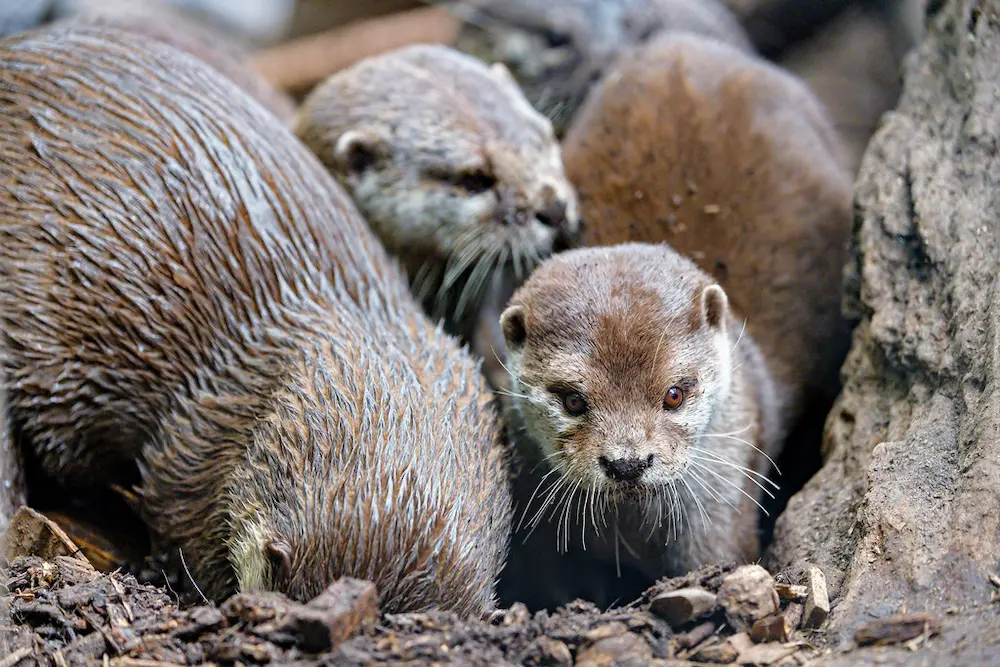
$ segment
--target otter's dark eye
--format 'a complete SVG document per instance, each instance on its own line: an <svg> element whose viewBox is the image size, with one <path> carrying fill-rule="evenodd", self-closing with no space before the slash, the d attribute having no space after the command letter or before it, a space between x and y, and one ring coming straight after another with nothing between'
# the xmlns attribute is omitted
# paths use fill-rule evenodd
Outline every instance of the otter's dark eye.
<svg viewBox="0 0 1000 667"><path fill-rule="evenodd" d="M548 47L551 48L559 48L568 45L570 41L569 37L565 34L551 29L546 29L543 36Z"/></svg>
<svg viewBox="0 0 1000 667"><path fill-rule="evenodd" d="M493 188L496 184L496 178L482 170L476 170L457 174L452 180L454 185L467 191L474 194L484 192Z"/></svg>
<svg viewBox="0 0 1000 667"><path fill-rule="evenodd" d="M578 392L567 392L562 397L563 406L567 413L573 416L579 416L586 412L588 408L586 401L582 395Z"/></svg>
<svg viewBox="0 0 1000 667"><path fill-rule="evenodd" d="M676 410L682 405L685 399L685 393L683 389L675 386L669 388L664 399L663 406L665 410Z"/></svg>

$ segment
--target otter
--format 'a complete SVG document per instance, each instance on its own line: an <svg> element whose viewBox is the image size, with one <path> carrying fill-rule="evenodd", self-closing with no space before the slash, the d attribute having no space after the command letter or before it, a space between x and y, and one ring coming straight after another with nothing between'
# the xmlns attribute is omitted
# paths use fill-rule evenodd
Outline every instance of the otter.
<svg viewBox="0 0 1000 667"><path fill-rule="evenodd" d="M353 199L391 254L399 258L407 272L413 292L431 316L444 321L446 330L464 339L485 361L485 371L494 387L504 386L506 374L499 363L505 353L496 318L512 291L544 257L575 242L580 228L575 195L563 171L560 149L549 121L532 109L503 65L493 67L444 45L417 45L396 50L360 62L323 82L302 102L293 130L353 195Z"/></svg>
<svg viewBox="0 0 1000 667"><path fill-rule="evenodd" d="M504 396L504 410L510 434L524 460L518 486L534 495L524 506L526 525L535 527L548 517L554 519L555 529L542 534L571 555L560 560L553 546L535 538L531 551L521 551L512 566L529 573L540 572L570 598L581 595L608 605L611 587L597 576L578 577L563 566L584 550L592 558L632 568L650 580L679 575L706 563L755 558L758 550L755 512L762 496L775 486L767 477L768 465L785 433L780 414L786 396L772 378L766 361L718 283L665 244L623 244L609 247L574 249L554 256L541 265L511 299L500 320L509 352L506 364L512 374L511 389Z"/></svg>
<svg viewBox="0 0 1000 667"><path fill-rule="evenodd" d="M550 0L544 3L533 0L464 0L460 5L463 23L455 42L457 48L489 62L503 63L522 87L529 101L554 124L557 135L562 137L591 88L613 64L618 55L664 31L689 32L722 41L740 49L751 50L752 45L735 17L717 0Z"/></svg>
<svg viewBox="0 0 1000 667"><path fill-rule="evenodd" d="M436 607L474 615L492 607L494 584L505 558L512 509L505 457L492 396L470 354L425 316L408 292L405 280L347 196L287 128L234 84L200 61L162 43L110 28L65 26L17 36L0 44L0 359L9 435L0 452L16 445L73 493L137 479L142 513L152 531L182 556L195 583L215 601L238 590L271 589L305 601L343 574L376 582L385 612Z"/></svg>
<svg viewBox="0 0 1000 667"><path fill-rule="evenodd" d="M718 42L689 35L665 35L625 57L585 104L562 144L567 173L579 193L582 216L588 221L580 243L586 247L631 242L668 243L720 283L762 351L775 378L791 397L781 419L793 423L811 404L831 402L839 390L839 368L849 347L850 329L840 310L841 287L851 227L852 183L843 148L825 110L800 80L761 59Z"/></svg>

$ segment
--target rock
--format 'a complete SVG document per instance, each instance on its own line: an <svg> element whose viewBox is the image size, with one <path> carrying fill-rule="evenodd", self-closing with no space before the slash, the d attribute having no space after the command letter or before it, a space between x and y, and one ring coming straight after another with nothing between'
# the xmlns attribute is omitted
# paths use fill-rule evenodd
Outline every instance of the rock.
<svg viewBox="0 0 1000 667"><path fill-rule="evenodd" d="M707 622L699 625L689 631L675 636L675 643L678 649L687 649L696 646L701 642L708 638L715 630L715 624L711 622Z"/></svg>
<svg viewBox="0 0 1000 667"><path fill-rule="evenodd" d="M775 590L781 600L800 602L805 601L808 591L806 586L776 583Z"/></svg>
<svg viewBox="0 0 1000 667"><path fill-rule="evenodd" d="M60 576L65 584L71 586L82 583L89 583L100 575L90 563L78 557L58 556L53 559Z"/></svg>
<svg viewBox="0 0 1000 667"><path fill-rule="evenodd" d="M643 664L652 657L652 650L648 643L640 637L631 633L626 633L601 639L579 653L575 664L579 667L587 666L591 667L621 665L628 661Z"/></svg>
<svg viewBox="0 0 1000 667"><path fill-rule="evenodd" d="M573 657L571 651L564 642L546 637L542 637L534 642L527 652L528 659L523 662L526 664L544 666L565 666L573 664Z"/></svg>
<svg viewBox="0 0 1000 667"><path fill-rule="evenodd" d="M794 654L798 649L795 645L789 646L774 642L751 646L739 654L736 660L737 663L747 665L770 665L778 662Z"/></svg>
<svg viewBox="0 0 1000 667"><path fill-rule="evenodd" d="M718 592L718 602L725 611L727 620L733 628L741 632L748 632L755 621L778 612L779 602L773 577L760 565L743 565L724 577Z"/></svg>
<svg viewBox="0 0 1000 667"><path fill-rule="evenodd" d="M733 662L737 659L739 652L729 640L723 640L716 638L707 641L694 652L690 659L699 662L703 662L719 664L728 664Z"/></svg>
<svg viewBox="0 0 1000 667"><path fill-rule="evenodd" d="M906 59L902 96L895 111L885 117L867 149L855 187L855 231L845 278L845 311L857 322L852 347L841 373L845 385L826 423L822 468L792 500L779 518L765 563L774 571L805 561L846 575L826 628L836 644L851 643L856 626L906 607L938 614L989 598L992 587L982 573L996 571L1000 540L1000 371L997 267L1000 263L1000 150L1000 24L996 2L949 0L929 2L925 39ZM994 619L982 613L956 632L976 632Z"/></svg>
<svg viewBox="0 0 1000 667"><path fill-rule="evenodd" d="M677 628L687 623L710 613L716 607L716 596L700 588L686 588L658 595L650 603L650 611L656 614L668 622L672 627Z"/></svg>
<svg viewBox="0 0 1000 667"><path fill-rule="evenodd" d="M37 556L43 560L52 561L58 556L70 556L85 560L79 549L57 524L43 515L28 507L22 505L14 514L3 537L3 557L8 564L19 556Z"/></svg>
<svg viewBox="0 0 1000 667"><path fill-rule="evenodd" d="M597 642L603 639L621 635L628 632L627 626L620 622L603 623L584 634L584 639L591 642Z"/></svg>
<svg viewBox="0 0 1000 667"><path fill-rule="evenodd" d="M820 569L814 566L807 571L807 594L801 624L801 628L818 628L826 619L830 611L830 606L825 577Z"/></svg>
<svg viewBox="0 0 1000 667"><path fill-rule="evenodd" d="M786 625L785 615L778 613L756 621L753 626L750 635L752 640L759 643L771 641L783 642L788 640L789 636L789 630Z"/></svg>
<svg viewBox="0 0 1000 667"><path fill-rule="evenodd" d="M941 631L941 622L939 618L930 614L922 613L912 613L914 614L896 615L866 623L857 629L854 636L856 643L861 646L870 645L885 645L905 642L922 635L933 636Z"/></svg>

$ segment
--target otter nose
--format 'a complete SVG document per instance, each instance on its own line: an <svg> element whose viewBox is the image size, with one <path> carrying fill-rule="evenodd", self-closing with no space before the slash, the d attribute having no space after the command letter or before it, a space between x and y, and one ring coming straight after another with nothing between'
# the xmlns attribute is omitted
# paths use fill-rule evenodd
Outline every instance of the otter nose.
<svg viewBox="0 0 1000 667"><path fill-rule="evenodd" d="M599 463L607 476L616 481L621 482L630 482L638 480L647 469L652 465L653 459L653 455L651 454L645 458L621 458L613 460L603 456L599 457Z"/></svg>
<svg viewBox="0 0 1000 667"><path fill-rule="evenodd" d="M567 209L565 202L559 200L555 200L535 212L535 216L539 222L546 226L556 229L562 228L566 225L567 221L566 215Z"/></svg>

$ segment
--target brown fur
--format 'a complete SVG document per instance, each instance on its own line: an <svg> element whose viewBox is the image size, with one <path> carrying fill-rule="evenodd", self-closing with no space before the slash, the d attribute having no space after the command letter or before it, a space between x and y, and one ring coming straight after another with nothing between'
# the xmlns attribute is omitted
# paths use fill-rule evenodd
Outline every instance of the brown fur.
<svg viewBox="0 0 1000 667"><path fill-rule="evenodd" d="M93 28L61 28L17 37L0 46L0 308L0 351L11 429L49 474L77 492L125 479L138 461L144 514L153 530L182 551L195 581L215 600L237 588L275 588L302 600L316 594L340 574L374 579L386 611L438 606L472 614L486 609L506 550L510 501L496 419L472 358L419 311L397 270L346 196L286 129L218 73L179 51L124 32Z"/></svg>
<svg viewBox="0 0 1000 667"><path fill-rule="evenodd" d="M552 121L558 135L563 134L592 88L612 66L619 55L663 32L693 33L724 42L748 51L753 47L734 16L716 0L465 0L460 5L466 12L467 18L456 40L458 48L490 62L504 62L521 85L531 103Z"/></svg>
<svg viewBox="0 0 1000 667"><path fill-rule="evenodd" d="M463 337L485 361L486 372L495 386L505 378L497 359L505 355L496 320L510 294L542 258L575 240L579 230L575 193L564 175L559 146L548 121L532 109L508 73L443 45L416 45L369 58L326 80L303 102L294 131L349 190L353 198L390 253L399 258L408 274L413 292L432 316L443 320L447 331ZM462 185L470 179L481 186Z"/></svg>
<svg viewBox="0 0 1000 667"><path fill-rule="evenodd" d="M773 453L784 434L779 415L782 397L776 390L760 352L710 277L665 245L630 245L568 251L545 262L513 297L502 319L510 353L507 364L515 379L505 401L507 422L529 472L519 479L517 496L530 518L548 503L555 516L555 536L564 550L570 543L601 559L616 559L641 571L649 580L683 573L699 565L733 559L746 560L757 556L756 521L750 520L763 493L753 478L769 473L765 453ZM634 484L617 481L605 471L601 459L648 459L652 464ZM553 560L552 527L533 543L529 568ZM567 414L560 404L559 391L580 391L589 408L580 418ZM679 409L666 410L663 397L671 386L681 387L687 397ZM604 582L578 582L575 595L592 595ZM559 476L543 478L553 468ZM754 471L744 474L732 464ZM536 489L535 502L526 502Z"/></svg>
<svg viewBox="0 0 1000 667"><path fill-rule="evenodd" d="M823 110L802 82L761 60L709 40L680 35L664 37L622 59L616 71L595 92L569 132L563 148L568 174L579 191L585 227L583 245L605 245L632 241L669 243L723 285L736 311L747 317L747 324L789 400L783 419L788 424L810 403L830 399L838 390L838 370L849 343L849 329L840 312L841 279L851 221L851 184L835 134Z"/></svg>

